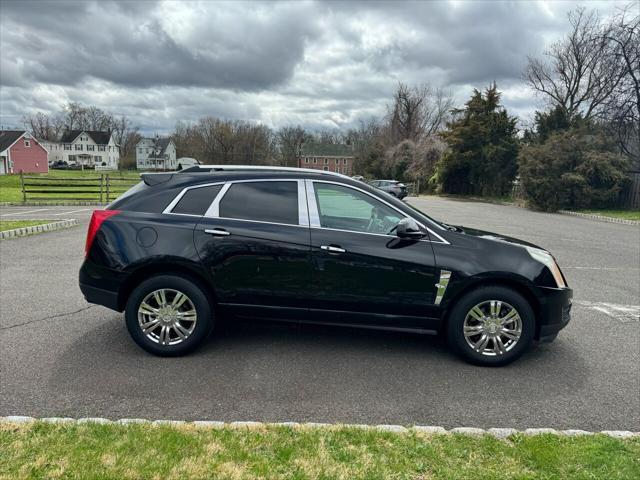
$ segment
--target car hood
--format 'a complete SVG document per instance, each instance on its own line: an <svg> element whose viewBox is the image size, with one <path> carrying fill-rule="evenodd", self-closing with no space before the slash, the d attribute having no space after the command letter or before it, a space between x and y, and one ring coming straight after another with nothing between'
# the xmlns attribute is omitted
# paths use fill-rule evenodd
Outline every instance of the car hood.
<svg viewBox="0 0 640 480"><path fill-rule="evenodd" d="M543 250L547 250L539 246L523 240L507 236L497 233L480 230L462 226L456 226L461 230L456 233L464 235L502 243L506 243L526 247L531 247Z"/></svg>

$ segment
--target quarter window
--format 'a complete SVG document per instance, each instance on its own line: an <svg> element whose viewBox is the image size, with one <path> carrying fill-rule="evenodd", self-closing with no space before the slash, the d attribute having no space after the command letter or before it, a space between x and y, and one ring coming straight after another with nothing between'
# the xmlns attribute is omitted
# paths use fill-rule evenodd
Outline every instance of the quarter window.
<svg viewBox="0 0 640 480"><path fill-rule="evenodd" d="M210 186L188 189L172 210L172 213L188 214L193 215L204 215L207 210L221 189L223 185L214 185Z"/></svg>
<svg viewBox="0 0 640 480"><path fill-rule="evenodd" d="M321 227L360 232L383 234L390 234L394 228L403 217L400 213L372 197L355 189L338 185L323 183L313 183L318 207Z"/></svg>
<svg viewBox="0 0 640 480"><path fill-rule="evenodd" d="M298 200L298 186L296 181L273 181L271 182L242 182L232 184L220 202L219 209L219 217L288 224L296 225L299 223Z"/></svg>

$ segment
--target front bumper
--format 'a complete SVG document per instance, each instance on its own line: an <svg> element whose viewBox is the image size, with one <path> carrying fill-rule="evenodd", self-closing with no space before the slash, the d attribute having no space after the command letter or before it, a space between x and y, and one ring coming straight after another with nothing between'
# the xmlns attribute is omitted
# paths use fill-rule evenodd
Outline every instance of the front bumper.
<svg viewBox="0 0 640 480"><path fill-rule="evenodd" d="M538 298L540 307L539 314L539 329L537 333L536 339L543 342L547 339L552 339L557 335L559 331L566 327L571 318L571 311L573 292L570 288L557 288L539 287Z"/></svg>

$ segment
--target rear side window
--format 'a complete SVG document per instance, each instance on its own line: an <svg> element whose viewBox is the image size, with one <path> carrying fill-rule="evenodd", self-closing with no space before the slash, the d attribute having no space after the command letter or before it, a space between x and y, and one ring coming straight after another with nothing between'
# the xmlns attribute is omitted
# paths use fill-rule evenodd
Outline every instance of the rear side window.
<svg viewBox="0 0 640 480"><path fill-rule="evenodd" d="M297 225L299 221L298 206L298 191L297 182L291 181L275 181L271 182L244 182L232 184L220 202L219 217L238 219L270 222Z"/></svg>
<svg viewBox="0 0 640 480"><path fill-rule="evenodd" d="M204 215L211 204L221 189L223 185L215 185L211 186L188 189L171 211L172 213L196 215Z"/></svg>

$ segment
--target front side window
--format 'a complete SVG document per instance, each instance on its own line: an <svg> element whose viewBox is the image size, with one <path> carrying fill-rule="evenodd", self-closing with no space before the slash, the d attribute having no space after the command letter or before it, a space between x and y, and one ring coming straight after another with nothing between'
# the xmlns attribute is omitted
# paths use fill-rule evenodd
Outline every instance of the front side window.
<svg viewBox="0 0 640 480"><path fill-rule="evenodd" d="M209 186L188 189L171 211L173 213L196 215L204 215L221 189L223 185L213 185Z"/></svg>
<svg viewBox="0 0 640 480"><path fill-rule="evenodd" d="M382 234L391 234L394 228L403 217L400 213L386 205L382 202L360 191L347 187L333 184L321 183L314 183L315 192L321 227L360 232Z"/></svg>
<svg viewBox="0 0 640 480"><path fill-rule="evenodd" d="M298 225L299 221L298 200L298 186L296 181L267 181L262 182L241 182L232 184L220 202L219 207L219 216L226 218Z"/></svg>

